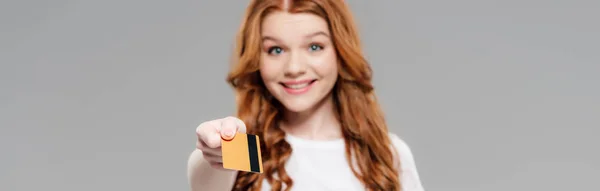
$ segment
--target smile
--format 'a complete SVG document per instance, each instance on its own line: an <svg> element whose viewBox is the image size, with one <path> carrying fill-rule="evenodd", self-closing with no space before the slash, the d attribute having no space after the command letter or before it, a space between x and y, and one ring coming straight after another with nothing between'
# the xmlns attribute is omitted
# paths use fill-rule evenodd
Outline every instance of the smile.
<svg viewBox="0 0 600 191"><path fill-rule="evenodd" d="M286 82L280 84L284 87L284 89L288 94L292 94L297 95L302 94L308 91L314 84L317 80L304 80L300 81Z"/></svg>

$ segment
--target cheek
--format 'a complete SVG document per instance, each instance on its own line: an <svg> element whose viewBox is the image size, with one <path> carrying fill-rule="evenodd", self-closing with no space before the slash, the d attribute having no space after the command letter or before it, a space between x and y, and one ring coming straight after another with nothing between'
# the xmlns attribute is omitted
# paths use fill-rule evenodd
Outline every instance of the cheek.
<svg viewBox="0 0 600 191"><path fill-rule="evenodd" d="M260 62L259 70L262 78L264 82L268 83L277 80L278 76L281 72L280 73L281 68L277 68L281 65L279 64L273 63L274 61L266 59L262 59L261 64Z"/></svg>
<svg viewBox="0 0 600 191"><path fill-rule="evenodd" d="M333 79L337 78L338 71L337 70L338 67L337 62L337 58L334 51L329 51L317 58L313 63L314 63L313 67L315 68L315 72L322 78L330 79L334 78Z"/></svg>

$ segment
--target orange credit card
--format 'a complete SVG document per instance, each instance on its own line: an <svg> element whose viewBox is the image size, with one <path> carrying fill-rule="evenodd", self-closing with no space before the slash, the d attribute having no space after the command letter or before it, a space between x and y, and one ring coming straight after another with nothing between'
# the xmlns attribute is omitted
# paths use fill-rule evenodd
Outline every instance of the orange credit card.
<svg viewBox="0 0 600 191"><path fill-rule="evenodd" d="M235 137L231 140L222 140L222 152L223 168L227 169L245 171L249 172L262 173L263 171L262 161L260 147L259 138L257 135L253 135L241 133L236 133Z"/></svg>

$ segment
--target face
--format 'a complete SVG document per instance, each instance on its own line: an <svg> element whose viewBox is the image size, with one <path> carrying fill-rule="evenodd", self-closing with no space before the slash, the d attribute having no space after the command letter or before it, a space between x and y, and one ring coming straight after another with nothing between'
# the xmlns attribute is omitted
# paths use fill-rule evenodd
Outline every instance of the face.
<svg viewBox="0 0 600 191"><path fill-rule="evenodd" d="M283 12L274 12L264 18L262 26L262 48L260 68L261 77L270 93L290 111L295 112L301 112L312 108L328 96L336 81L338 73L336 52L333 46L329 29L326 21L318 16L306 13L298 13L294 14Z"/></svg>

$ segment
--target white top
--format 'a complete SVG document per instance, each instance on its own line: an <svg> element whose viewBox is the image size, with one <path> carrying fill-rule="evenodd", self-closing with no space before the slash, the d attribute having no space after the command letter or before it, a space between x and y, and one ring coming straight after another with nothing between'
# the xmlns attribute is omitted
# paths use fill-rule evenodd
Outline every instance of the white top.
<svg viewBox="0 0 600 191"><path fill-rule="evenodd" d="M285 167L288 174L294 182L291 191L364 191L365 189L362 183L355 176L352 172L345 156L345 144L343 139L328 141L317 141L304 139L287 134L286 139L291 146L293 151ZM424 191L416 167L412 152L406 143L393 133L389 133L390 138L400 157L401 167L401 177L402 191ZM262 191L270 191L271 187L265 179L262 184Z"/></svg>

